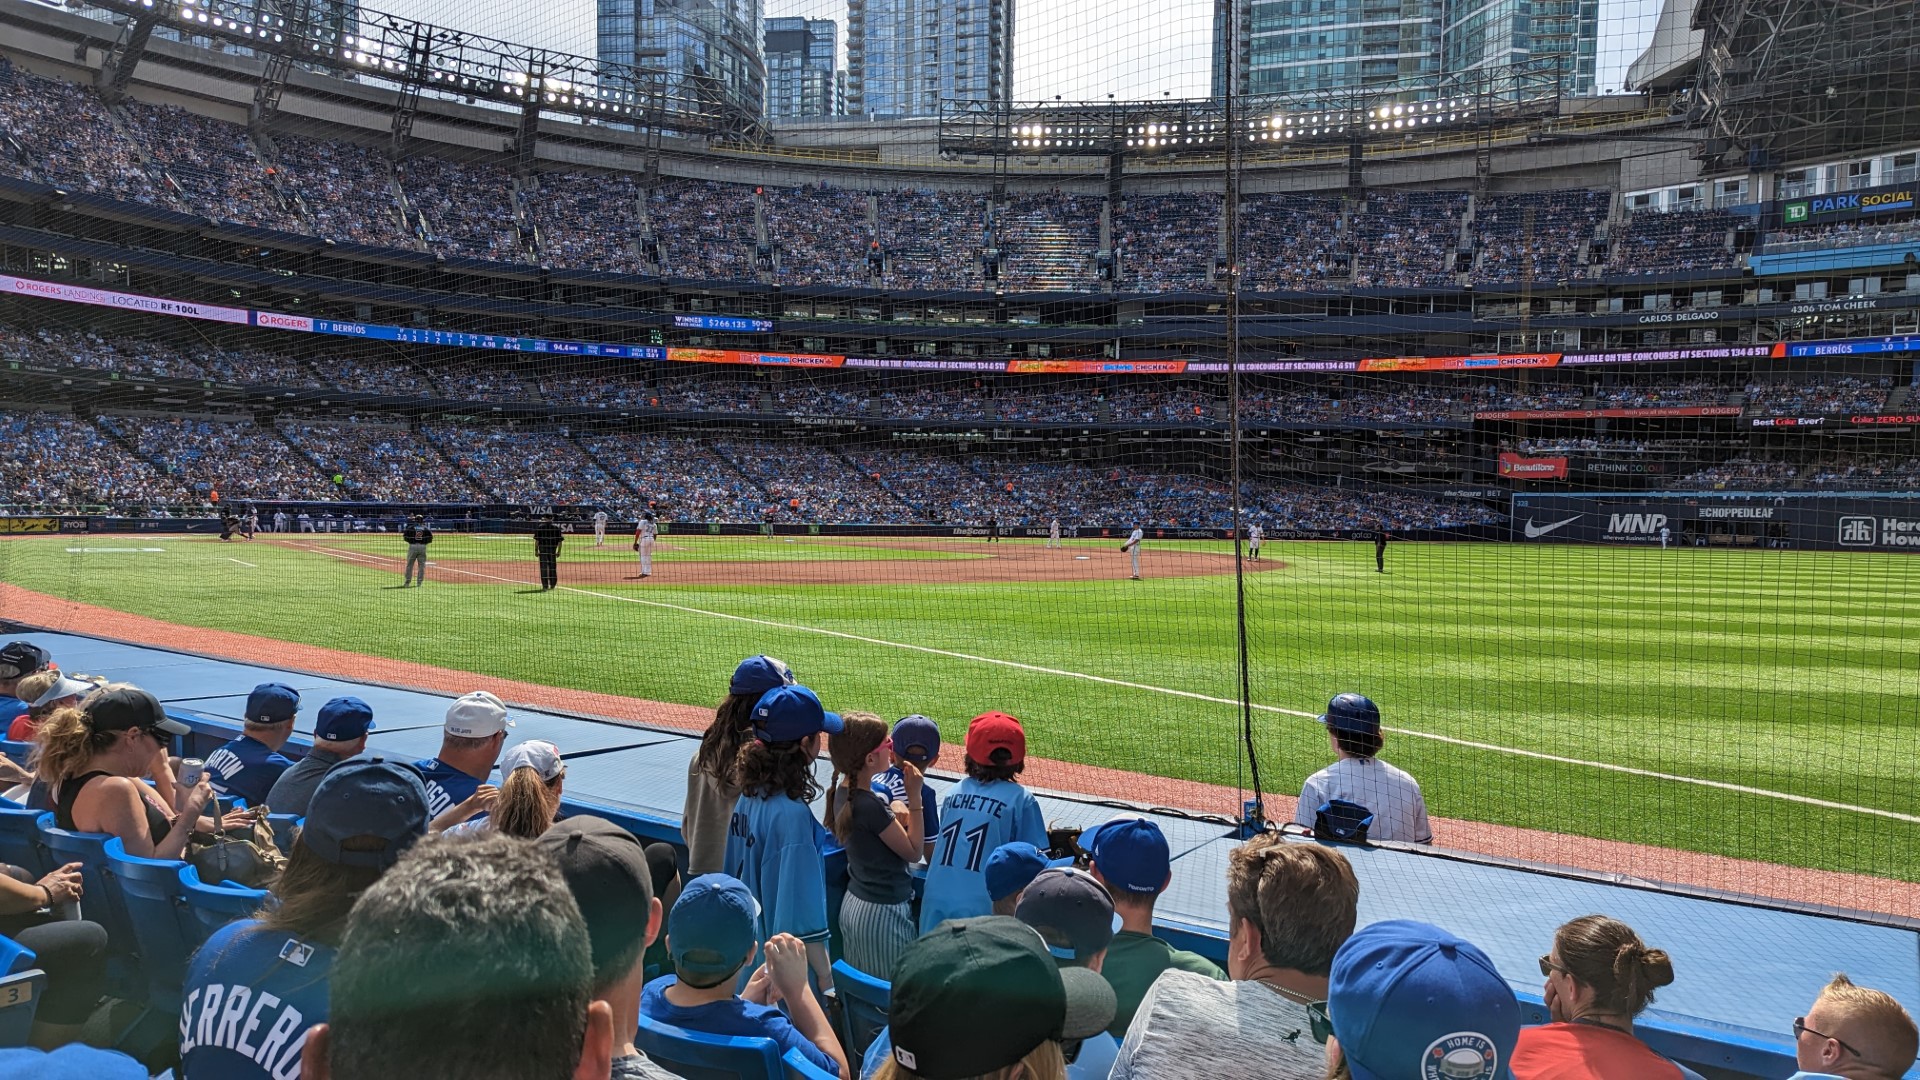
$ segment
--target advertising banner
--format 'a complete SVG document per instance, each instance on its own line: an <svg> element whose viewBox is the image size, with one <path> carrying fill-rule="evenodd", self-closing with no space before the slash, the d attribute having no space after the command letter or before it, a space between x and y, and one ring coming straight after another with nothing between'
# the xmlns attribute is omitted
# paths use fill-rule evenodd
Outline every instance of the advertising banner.
<svg viewBox="0 0 1920 1080"><path fill-rule="evenodd" d="M1746 547L1841 551L1920 552L1920 495L1861 496L1789 492L1696 494L1664 492L1645 495L1635 493L1514 495L1511 514L1511 539L1521 542L1568 542L1680 547Z"/></svg>
<svg viewBox="0 0 1920 1080"><path fill-rule="evenodd" d="M0 534L12 535L46 533L55 533L60 531L60 519L53 517L0 517Z"/></svg>
<svg viewBox="0 0 1920 1080"><path fill-rule="evenodd" d="M1818 225L1913 209L1915 205L1915 185L1907 184L1885 186L1843 193L1835 193L1779 201L1778 206L1779 222L1786 226Z"/></svg>
<svg viewBox="0 0 1920 1080"><path fill-rule="evenodd" d="M1361 359L1358 363L1358 371L1446 371L1554 367L1560 362L1561 353L1536 353L1438 357L1397 357Z"/></svg>
<svg viewBox="0 0 1920 1080"><path fill-rule="evenodd" d="M1498 472L1501 476L1525 479L1548 479L1563 480L1568 476L1568 458L1563 456L1553 457L1531 457L1505 452L1498 455Z"/></svg>
<svg viewBox="0 0 1920 1080"><path fill-rule="evenodd" d="M1614 419L1668 417L1738 417L1743 409L1738 406L1705 406L1701 407L1662 407L1550 410L1508 410L1475 412L1474 420L1548 420L1609 418Z"/></svg>

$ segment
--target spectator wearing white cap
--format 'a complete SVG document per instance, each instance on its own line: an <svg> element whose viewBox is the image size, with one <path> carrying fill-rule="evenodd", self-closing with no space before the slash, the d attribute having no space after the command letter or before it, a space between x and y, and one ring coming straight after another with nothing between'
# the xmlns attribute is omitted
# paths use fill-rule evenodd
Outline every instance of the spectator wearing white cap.
<svg viewBox="0 0 1920 1080"><path fill-rule="evenodd" d="M507 729L514 725L502 700L487 691L475 691L458 698L445 713L442 745L437 757L415 762L427 786L430 811L437 827L444 827L440 815L475 797L499 760Z"/></svg>
<svg viewBox="0 0 1920 1080"><path fill-rule="evenodd" d="M15 691L28 707L28 711L16 717L7 729L6 738L11 741L30 742L38 724L58 708L77 705L84 696L105 683L105 679L89 676L68 676L54 669L46 669L20 678Z"/></svg>
<svg viewBox="0 0 1920 1080"><path fill-rule="evenodd" d="M1117 1006L1111 1034L1123 1039L1139 1005L1160 974L1170 968L1217 980L1226 979L1226 973L1203 956L1174 948L1153 933L1153 916L1158 897L1171 882L1171 849L1160 827L1148 818L1124 814L1082 835L1079 843L1091 854L1090 873L1109 889L1123 928L1114 936L1102 972L1116 991Z"/></svg>
<svg viewBox="0 0 1920 1080"><path fill-rule="evenodd" d="M446 830L453 835L488 830L529 839L537 839L557 821L566 768L556 745L543 740L528 740L509 749L502 758L500 766L502 777L497 798L485 816L468 819Z"/></svg>
<svg viewBox="0 0 1920 1080"><path fill-rule="evenodd" d="M275 813L304 817L317 787L332 767L364 751L368 732L375 727L372 708L358 697L344 696L329 700L319 710L315 724L313 747L305 756L280 776L268 793L267 804Z"/></svg>

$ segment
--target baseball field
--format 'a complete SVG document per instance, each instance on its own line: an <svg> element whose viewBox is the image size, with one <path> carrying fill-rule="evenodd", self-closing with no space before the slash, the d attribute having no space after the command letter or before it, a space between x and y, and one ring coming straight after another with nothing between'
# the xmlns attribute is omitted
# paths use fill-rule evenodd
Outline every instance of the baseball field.
<svg viewBox="0 0 1920 1080"><path fill-rule="evenodd" d="M1255 739L1264 789L1289 795L1332 755L1313 717L1335 691L1362 691L1378 701L1389 729L1384 757L1418 776L1435 816L1920 882L1920 654L1908 632L1920 619L1920 562L1900 555L1399 543L1376 574L1371 543L1270 543L1245 578ZM1055 760L1234 787L1249 782L1240 740L1233 562L1226 543L1150 542L1137 582L1115 540L1043 541L777 539L663 535L645 582L623 538L570 537L557 591L539 593L527 538L441 535L427 586L400 589L402 546L394 536L265 537L251 544L181 536L19 538L0 543L0 581L35 593L176 623L601 693L710 707L738 658L761 651L781 657L834 708L928 714L956 741L972 714L999 708L1027 722L1031 753Z"/></svg>

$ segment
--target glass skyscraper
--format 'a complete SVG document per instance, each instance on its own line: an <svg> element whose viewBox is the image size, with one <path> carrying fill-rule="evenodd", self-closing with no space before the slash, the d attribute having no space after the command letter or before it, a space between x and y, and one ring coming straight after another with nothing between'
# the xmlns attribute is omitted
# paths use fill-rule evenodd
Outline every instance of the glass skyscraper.
<svg viewBox="0 0 1920 1080"><path fill-rule="evenodd" d="M837 69L838 26L832 21L789 17L764 20L767 75L767 117L772 120L814 118L844 113L844 78Z"/></svg>
<svg viewBox="0 0 1920 1080"><path fill-rule="evenodd" d="M883 117L938 115L943 102L1009 102L1012 80L1013 0L849 0L847 83L847 113Z"/></svg>
<svg viewBox="0 0 1920 1080"><path fill-rule="evenodd" d="M664 68L671 72L671 92L685 101L724 107L757 119L763 115L765 96L765 69L761 51L762 0L597 0L597 59L607 63ZM635 56L645 50L665 50L665 58Z"/></svg>

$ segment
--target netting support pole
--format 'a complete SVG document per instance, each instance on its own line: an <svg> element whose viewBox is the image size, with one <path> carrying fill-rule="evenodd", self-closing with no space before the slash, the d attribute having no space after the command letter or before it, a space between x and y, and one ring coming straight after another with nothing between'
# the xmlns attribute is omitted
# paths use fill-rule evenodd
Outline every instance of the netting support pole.
<svg viewBox="0 0 1920 1080"><path fill-rule="evenodd" d="M1223 216L1227 270L1225 320L1225 344L1229 390L1229 434L1232 542L1233 546L1241 740L1247 768L1242 789L1251 791L1243 803L1241 832L1244 837L1266 829L1266 817L1254 738L1250 684L1250 661L1242 538L1245 524L1243 501L1239 310L1240 261L1238 216L1240 159L1242 142L1235 94L1240 0L1227 0L1225 71L1227 93L1223 95L1224 157L1224 193Z"/></svg>

